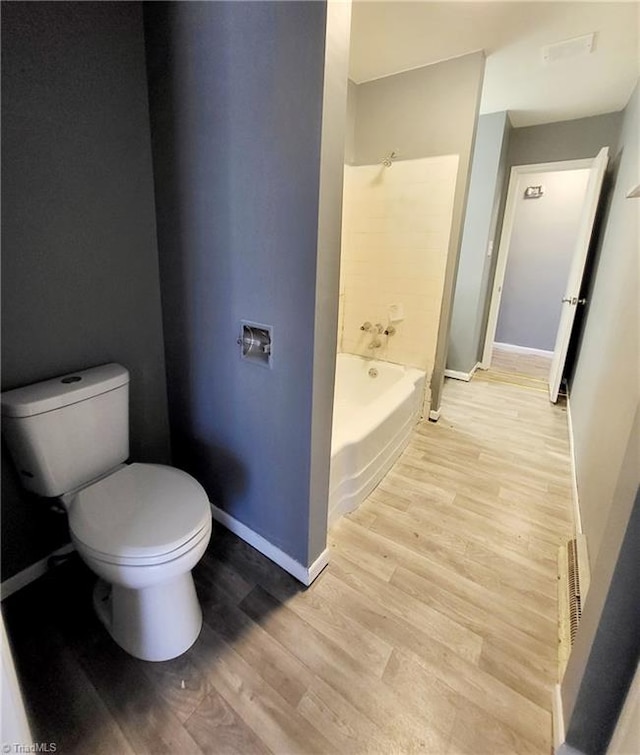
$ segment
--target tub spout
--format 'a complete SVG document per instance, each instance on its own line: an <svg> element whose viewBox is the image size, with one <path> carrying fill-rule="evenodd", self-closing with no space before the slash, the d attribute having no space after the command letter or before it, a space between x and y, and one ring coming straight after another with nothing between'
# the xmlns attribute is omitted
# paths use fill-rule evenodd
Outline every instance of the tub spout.
<svg viewBox="0 0 640 755"><path fill-rule="evenodd" d="M368 347L369 349L373 349L380 348L382 344L380 339L376 337L373 337Z"/></svg>

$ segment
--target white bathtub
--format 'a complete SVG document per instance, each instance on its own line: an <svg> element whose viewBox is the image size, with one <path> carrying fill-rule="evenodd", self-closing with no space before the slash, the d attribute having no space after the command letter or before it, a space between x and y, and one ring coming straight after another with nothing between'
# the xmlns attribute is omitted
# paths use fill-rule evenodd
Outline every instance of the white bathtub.
<svg viewBox="0 0 640 755"><path fill-rule="evenodd" d="M337 361L333 420L328 519L329 528L344 514L355 509L378 484L401 453L408 442L412 428L417 422L423 400L425 373L416 369L381 361L374 361L347 354L338 354ZM371 370L377 371L377 376L372 376Z"/></svg>

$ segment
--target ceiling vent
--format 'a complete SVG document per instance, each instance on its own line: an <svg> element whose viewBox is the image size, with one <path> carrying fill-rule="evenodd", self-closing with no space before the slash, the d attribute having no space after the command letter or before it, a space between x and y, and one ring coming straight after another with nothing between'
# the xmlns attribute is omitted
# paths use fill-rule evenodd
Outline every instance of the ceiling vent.
<svg viewBox="0 0 640 755"><path fill-rule="evenodd" d="M586 56L593 51L595 36L595 32L586 35L574 38L549 45L542 48L542 54L544 62L551 63L578 57Z"/></svg>

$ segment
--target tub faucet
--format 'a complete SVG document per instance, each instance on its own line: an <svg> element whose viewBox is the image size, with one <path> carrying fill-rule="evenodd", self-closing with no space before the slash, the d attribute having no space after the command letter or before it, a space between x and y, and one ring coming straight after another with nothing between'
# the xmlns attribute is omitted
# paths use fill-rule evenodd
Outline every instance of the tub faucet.
<svg viewBox="0 0 640 755"><path fill-rule="evenodd" d="M382 344L380 339L376 336L374 336L371 341L368 347L369 349L373 349L380 348Z"/></svg>

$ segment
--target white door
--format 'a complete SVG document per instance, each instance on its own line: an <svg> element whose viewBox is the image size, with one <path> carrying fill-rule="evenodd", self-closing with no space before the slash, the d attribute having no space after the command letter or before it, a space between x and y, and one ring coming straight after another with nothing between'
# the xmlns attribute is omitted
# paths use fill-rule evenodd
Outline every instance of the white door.
<svg viewBox="0 0 640 755"><path fill-rule="evenodd" d="M598 154L592 164L586 191L584 207L575 246L565 293L562 299L563 306L549 376L549 394L551 402L556 403L566 358L577 306L583 302L579 299L584 270L603 181L608 161L608 148L604 147Z"/></svg>

